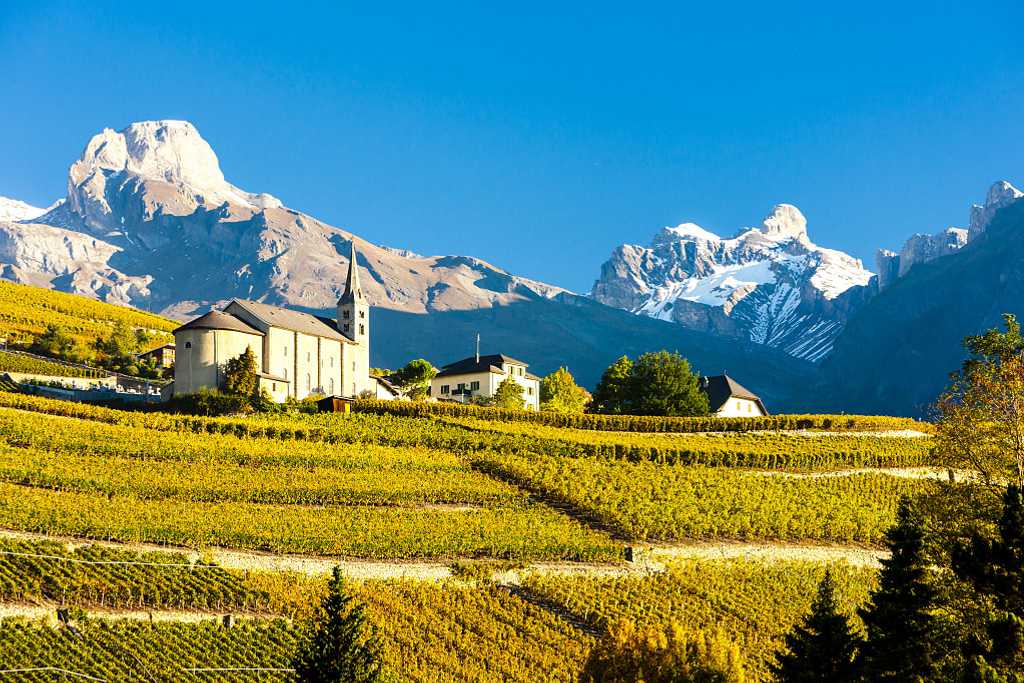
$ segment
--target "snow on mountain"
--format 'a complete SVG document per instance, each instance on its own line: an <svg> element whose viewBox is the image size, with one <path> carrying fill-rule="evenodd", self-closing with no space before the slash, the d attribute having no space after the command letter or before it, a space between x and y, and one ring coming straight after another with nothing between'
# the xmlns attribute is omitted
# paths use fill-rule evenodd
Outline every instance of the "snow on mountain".
<svg viewBox="0 0 1024 683"><path fill-rule="evenodd" d="M884 289L900 278L905 276L915 265L928 262L957 252L984 232L998 211L1024 198L1024 194L1005 180L994 183L989 189L984 203L971 205L969 228L949 227L935 234L917 233L908 238L899 253L880 248L876 255L876 264L879 274L879 288Z"/></svg>
<svg viewBox="0 0 1024 683"><path fill-rule="evenodd" d="M814 361L825 358L851 310L867 295L872 276L858 260L844 253L815 245L808 237L806 217L794 206L780 203L759 226L741 231L736 237L725 239L691 222L662 229L647 247L626 244L616 249L591 292L598 301L640 314L678 323L694 329L736 337L779 348L796 357Z"/></svg>
<svg viewBox="0 0 1024 683"><path fill-rule="evenodd" d="M185 315L236 296L313 309L332 309L345 280L349 242L356 241L368 297L373 305L416 313L484 308L518 301L551 298L566 290L512 275L479 259L459 256L425 256L380 246L288 207L272 195L245 191L226 181L215 152L192 124L182 121L149 121L132 124L120 131L106 129L91 138L68 172L67 200L46 211L15 212L11 217L0 217L0 276L17 281L52 287L109 301Z"/></svg>
<svg viewBox="0 0 1024 683"><path fill-rule="evenodd" d="M46 213L49 209L38 208L21 201L0 196L0 221L22 221L34 219Z"/></svg>

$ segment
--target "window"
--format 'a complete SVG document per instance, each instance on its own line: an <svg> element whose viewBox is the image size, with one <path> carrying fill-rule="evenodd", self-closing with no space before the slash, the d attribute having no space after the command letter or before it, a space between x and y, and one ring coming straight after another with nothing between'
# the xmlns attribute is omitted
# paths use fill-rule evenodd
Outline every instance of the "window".
<svg viewBox="0 0 1024 683"><path fill-rule="evenodd" d="M471 390L476 391L480 389L480 385L479 381L472 381L470 387Z"/></svg>
<svg viewBox="0 0 1024 683"><path fill-rule="evenodd" d="M350 316L350 311L346 309L347 310L343 310L343 319L348 320Z"/></svg>
<svg viewBox="0 0 1024 683"><path fill-rule="evenodd" d="M348 333L350 330L350 325L349 323L345 323L343 326L343 332Z"/></svg>
<svg viewBox="0 0 1024 683"><path fill-rule="evenodd" d="M459 383L457 387L458 391L461 392L465 390L465 383Z"/></svg>
<svg viewBox="0 0 1024 683"><path fill-rule="evenodd" d="M187 349L189 349L193 346L192 345L191 341L187 341L185 344L185 348Z"/></svg>
<svg viewBox="0 0 1024 683"><path fill-rule="evenodd" d="M441 394L449 394L450 392L450 385L441 385L440 390Z"/></svg>
<svg viewBox="0 0 1024 683"><path fill-rule="evenodd" d="M359 313L360 320L361 319L365 319L366 315L366 312L362 310Z"/></svg>
<svg viewBox="0 0 1024 683"><path fill-rule="evenodd" d="M352 363L352 368L353 372L356 371L356 362L354 359Z"/></svg>
<svg viewBox="0 0 1024 683"><path fill-rule="evenodd" d="M276 392L277 391L276 382L272 382L272 391Z"/></svg>
<svg viewBox="0 0 1024 683"><path fill-rule="evenodd" d="M288 355L288 348L286 345L283 349L283 353L286 358Z"/></svg>
<svg viewBox="0 0 1024 683"><path fill-rule="evenodd" d="M306 390L308 393L311 389L311 376L308 372L306 375Z"/></svg>
<svg viewBox="0 0 1024 683"><path fill-rule="evenodd" d="M362 324L360 324L359 327L359 333L360 335L364 335L365 333L365 326Z"/></svg>
<svg viewBox="0 0 1024 683"><path fill-rule="evenodd" d="M307 362L308 364L311 360L311 354L308 350L307 352Z"/></svg>
<svg viewBox="0 0 1024 683"><path fill-rule="evenodd" d="M527 394L530 396L534 395L533 394L533 387L527 387Z"/></svg>
<svg viewBox="0 0 1024 683"><path fill-rule="evenodd" d="M328 382L329 393L330 395L334 395L334 379L330 378Z"/></svg>
<svg viewBox="0 0 1024 683"><path fill-rule="evenodd" d="M329 364L332 369L334 366L333 360L334 360L332 355L329 360Z"/></svg>
<svg viewBox="0 0 1024 683"><path fill-rule="evenodd" d="M285 368L284 369L283 376L286 381L287 381L288 377L288 371L287 367Z"/></svg>

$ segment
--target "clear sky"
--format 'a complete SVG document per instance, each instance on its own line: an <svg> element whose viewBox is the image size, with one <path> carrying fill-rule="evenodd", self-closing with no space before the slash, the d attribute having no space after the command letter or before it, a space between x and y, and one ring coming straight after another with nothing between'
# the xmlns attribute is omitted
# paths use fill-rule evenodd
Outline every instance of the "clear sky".
<svg viewBox="0 0 1024 683"><path fill-rule="evenodd" d="M476 255L516 273L587 292L612 248L623 242L645 243L663 226L691 220L723 235L756 223L777 202L795 203L807 214L813 240L872 261L877 246L897 247L908 234L966 224L968 208L998 178L1024 185L1024 41L1016 2L878 2L458 3L370 3L66 2L0 0L0 194L42 205L64 195L67 168L93 133L142 119L190 119L217 152L227 179L248 191L273 193L288 205L380 243L422 252Z"/></svg>

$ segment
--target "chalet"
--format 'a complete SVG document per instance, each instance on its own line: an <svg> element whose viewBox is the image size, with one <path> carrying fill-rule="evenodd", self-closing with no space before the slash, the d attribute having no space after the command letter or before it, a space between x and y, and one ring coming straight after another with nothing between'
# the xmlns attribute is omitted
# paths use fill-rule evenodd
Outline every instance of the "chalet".
<svg viewBox="0 0 1024 683"><path fill-rule="evenodd" d="M767 416L768 412L760 398L755 394L744 387L726 374L715 376L706 376L701 379L701 388L708 396L711 414L720 417L748 417Z"/></svg>
<svg viewBox="0 0 1024 683"><path fill-rule="evenodd" d="M477 355L444 366L431 382L430 395L437 400L453 400L463 403L471 402L475 398L488 398L494 395L501 383L508 378L523 386L523 396L526 408L530 410L539 410L540 379L527 371L528 364L501 354Z"/></svg>
<svg viewBox="0 0 1024 683"><path fill-rule="evenodd" d="M361 288L353 243L345 289L337 304L337 318L333 319L254 301L233 300L220 311L212 311L181 326L174 331L176 352L173 394L185 394L221 387L226 363L251 348L256 360L259 388L268 392L275 401L282 402L289 397L301 399L311 395L354 397L377 394L377 384L369 376L369 308Z"/></svg>
<svg viewBox="0 0 1024 683"><path fill-rule="evenodd" d="M155 359L157 368L169 368L173 366L175 361L175 352L176 348L174 343L167 343L137 355L140 360Z"/></svg>

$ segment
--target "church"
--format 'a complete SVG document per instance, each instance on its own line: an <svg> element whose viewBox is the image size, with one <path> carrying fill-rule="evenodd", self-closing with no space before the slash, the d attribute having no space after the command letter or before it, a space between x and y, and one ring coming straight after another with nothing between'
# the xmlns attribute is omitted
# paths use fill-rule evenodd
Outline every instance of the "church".
<svg viewBox="0 0 1024 683"><path fill-rule="evenodd" d="M256 359L259 388L267 391L275 401L284 402L289 396L299 400L312 395L355 397L376 390L369 372L370 319L368 305L360 285L355 246L353 241L345 290L337 303L337 319L332 319L286 308L245 300L233 300L220 311L212 311L181 326L174 331L176 354L174 370L173 394L178 395L220 388L226 363L250 348Z"/></svg>

